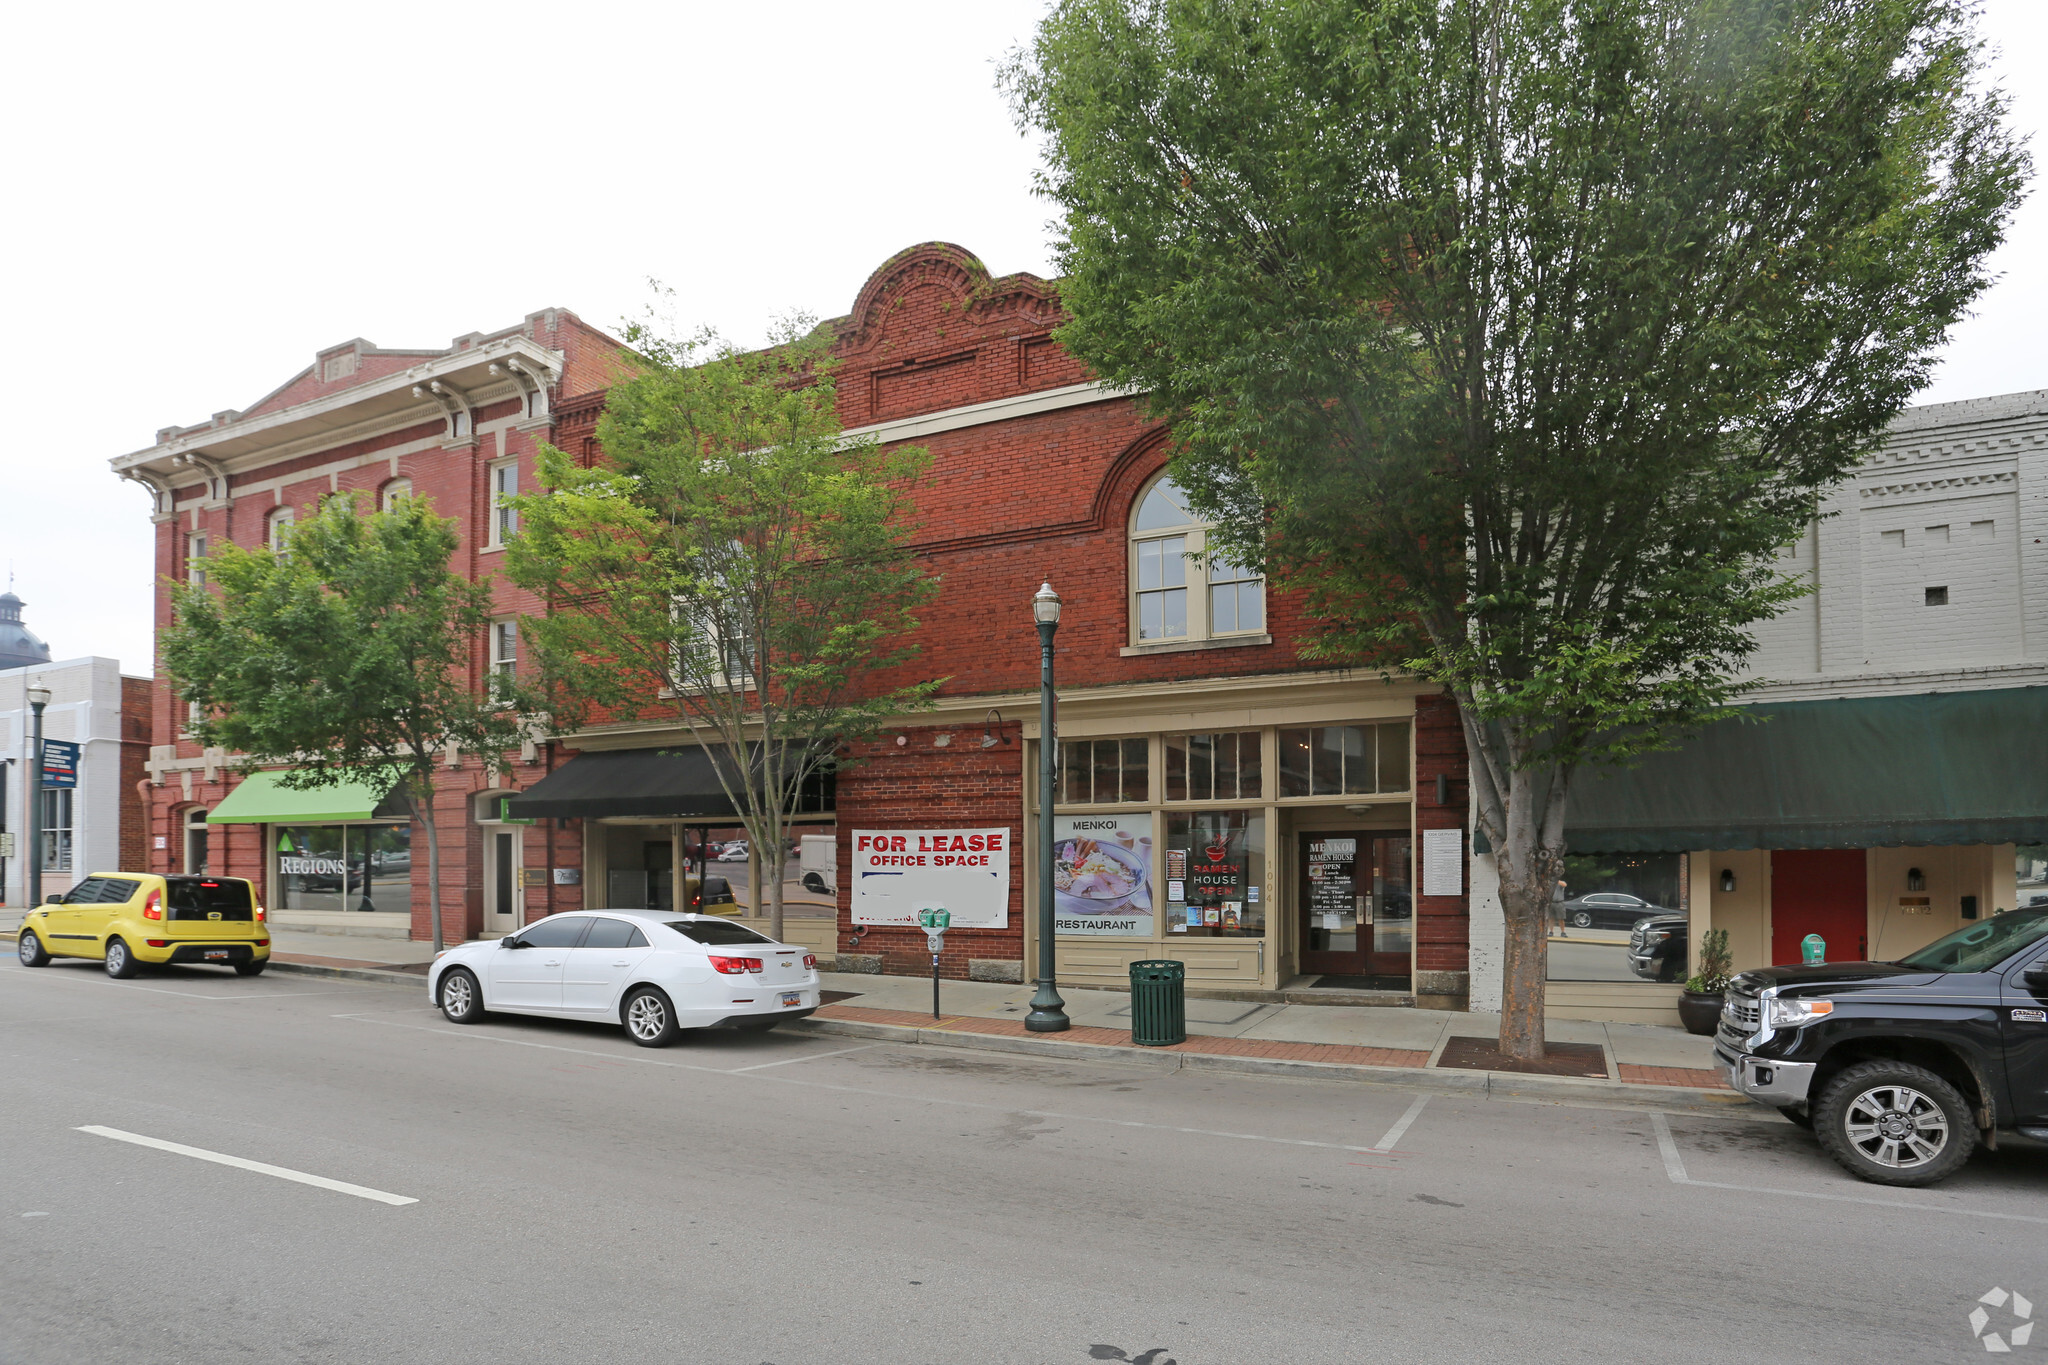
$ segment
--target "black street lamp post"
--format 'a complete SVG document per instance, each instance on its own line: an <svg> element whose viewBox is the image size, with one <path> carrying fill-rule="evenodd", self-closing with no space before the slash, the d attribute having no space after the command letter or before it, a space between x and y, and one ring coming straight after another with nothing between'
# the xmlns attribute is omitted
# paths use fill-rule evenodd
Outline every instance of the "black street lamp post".
<svg viewBox="0 0 2048 1365"><path fill-rule="evenodd" d="M33 713L33 743L26 774L25 793L28 808L26 824L29 843L26 866L27 880L27 901L30 912L42 903L43 841L42 818L42 780L44 745L44 711L52 696L50 689L39 685L28 688L26 694Z"/></svg>
<svg viewBox="0 0 2048 1365"><path fill-rule="evenodd" d="M1061 600L1047 581L1033 597L1032 608L1041 644L1041 709L1039 774L1041 857L1038 929L1039 964L1035 993L1024 1025L1032 1032L1066 1031L1071 1025L1055 983L1054 793L1057 749L1053 660L1053 641L1060 620Z"/></svg>

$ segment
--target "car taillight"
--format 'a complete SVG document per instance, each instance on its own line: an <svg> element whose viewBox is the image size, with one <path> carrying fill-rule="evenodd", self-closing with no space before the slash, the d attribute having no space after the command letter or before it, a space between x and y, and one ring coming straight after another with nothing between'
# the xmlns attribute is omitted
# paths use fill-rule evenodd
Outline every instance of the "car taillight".
<svg viewBox="0 0 2048 1365"><path fill-rule="evenodd" d="M265 908L260 905L255 906L254 913L256 922L265 922L267 917Z"/></svg>
<svg viewBox="0 0 2048 1365"><path fill-rule="evenodd" d="M170 940L153 939L149 939L145 941L147 945L153 948L161 948L170 946Z"/></svg>
<svg viewBox="0 0 2048 1365"><path fill-rule="evenodd" d="M806 969L815 969L817 961L815 954L805 953L803 960L803 964Z"/></svg>
<svg viewBox="0 0 2048 1365"><path fill-rule="evenodd" d="M163 918L162 899L160 891L152 890L147 897L142 913L145 919L161 921Z"/></svg>
<svg viewBox="0 0 2048 1365"><path fill-rule="evenodd" d="M763 971L763 960L758 958L710 956L708 960L716 971L723 974L736 975L751 972L757 973Z"/></svg>
<svg viewBox="0 0 2048 1365"><path fill-rule="evenodd" d="M256 946L270 947L270 940L267 938L261 938L255 941Z"/></svg>

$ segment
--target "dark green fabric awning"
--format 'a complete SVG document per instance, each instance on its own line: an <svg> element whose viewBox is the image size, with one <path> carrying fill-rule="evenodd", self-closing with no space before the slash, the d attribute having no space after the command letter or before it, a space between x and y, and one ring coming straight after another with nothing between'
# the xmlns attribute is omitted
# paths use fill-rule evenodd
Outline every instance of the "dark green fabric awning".
<svg viewBox="0 0 2048 1365"><path fill-rule="evenodd" d="M1675 750L1653 754L1631 770L1587 770L1578 777L1569 800L1565 839L1572 854L1799 848L1847 848L2048 842L2048 687L1756 705L1740 709L1760 719L1722 721Z"/></svg>

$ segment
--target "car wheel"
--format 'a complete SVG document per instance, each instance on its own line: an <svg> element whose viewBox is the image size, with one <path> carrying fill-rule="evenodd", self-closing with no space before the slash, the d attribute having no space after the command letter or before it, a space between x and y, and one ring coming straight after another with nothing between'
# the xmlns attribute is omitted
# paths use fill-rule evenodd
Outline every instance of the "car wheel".
<svg viewBox="0 0 2048 1365"><path fill-rule="evenodd" d="M1569 922L1573 927L1586 928L1591 927L1593 923L1593 917L1591 912L1585 910L1573 911L1569 918Z"/></svg>
<svg viewBox="0 0 2048 1365"><path fill-rule="evenodd" d="M630 994L622 1006L621 1017L626 1031L633 1041L644 1047L665 1047L675 1040L679 1032L672 1004L665 993L654 987L643 987Z"/></svg>
<svg viewBox="0 0 2048 1365"><path fill-rule="evenodd" d="M268 964L267 959L236 963L233 968L239 976L248 977L260 976L265 970Z"/></svg>
<svg viewBox="0 0 2048 1365"><path fill-rule="evenodd" d="M1891 1061L1872 1061L1850 1067L1831 1081L1813 1112L1814 1129L1822 1148L1840 1165L1863 1180L1895 1186L1926 1186L1944 1179L1964 1164L1978 1140L1974 1113L1960 1092L1945 1079L1922 1067Z"/></svg>
<svg viewBox="0 0 2048 1365"><path fill-rule="evenodd" d="M125 942L117 937L109 939L105 953L104 966L108 976L119 979L132 979L140 974L140 967Z"/></svg>
<svg viewBox="0 0 2048 1365"><path fill-rule="evenodd" d="M24 967L35 968L47 966L51 960L51 956L47 951L38 936L32 931L24 928L20 933L18 944L18 957Z"/></svg>
<svg viewBox="0 0 2048 1365"><path fill-rule="evenodd" d="M479 983L474 975L465 968L457 967L449 970L439 982L439 1005L446 1018L457 1024L472 1024L481 1021L485 1015Z"/></svg>

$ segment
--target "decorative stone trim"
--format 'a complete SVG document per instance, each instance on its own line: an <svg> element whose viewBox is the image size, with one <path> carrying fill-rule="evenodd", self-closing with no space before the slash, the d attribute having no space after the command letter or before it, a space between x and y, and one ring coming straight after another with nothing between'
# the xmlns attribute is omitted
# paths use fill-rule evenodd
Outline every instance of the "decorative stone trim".
<svg viewBox="0 0 2048 1365"><path fill-rule="evenodd" d="M1020 984L1024 981L1023 961L1014 959L970 959L968 979L974 981Z"/></svg>

